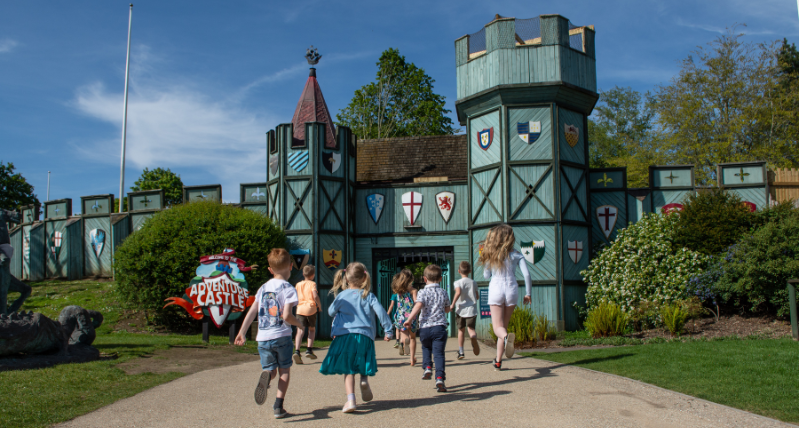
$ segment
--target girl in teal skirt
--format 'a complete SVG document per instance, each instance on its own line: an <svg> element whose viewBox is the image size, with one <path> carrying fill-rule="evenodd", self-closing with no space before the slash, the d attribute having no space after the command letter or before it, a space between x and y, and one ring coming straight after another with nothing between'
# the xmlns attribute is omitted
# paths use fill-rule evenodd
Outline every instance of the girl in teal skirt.
<svg viewBox="0 0 799 428"><path fill-rule="evenodd" d="M376 314L386 334L385 341L391 340L392 332L392 321L371 290L371 278L364 265L358 262L354 262L336 273L331 293L336 296L328 311L333 320L331 336L335 337L320 368L320 373L327 375L341 374L345 376L345 389L347 396L347 401L342 410L345 414L356 410L355 389L355 375L360 374L360 388L363 401L371 401L373 397L367 378L376 374L377 368L374 345L374 339L376 335L376 327L373 320Z"/></svg>

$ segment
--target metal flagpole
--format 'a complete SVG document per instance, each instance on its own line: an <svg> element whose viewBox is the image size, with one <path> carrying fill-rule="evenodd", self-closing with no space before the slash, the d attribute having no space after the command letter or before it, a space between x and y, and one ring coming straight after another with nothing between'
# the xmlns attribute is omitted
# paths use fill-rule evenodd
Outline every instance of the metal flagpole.
<svg viewBox="0 0 799 428"><path fill-rule="evenodd" d="M124 188L125 163L126 141L127 110L128 102L128 89L129 73L130 51L131 35L132 9L133 5L131 2L129 13L129 23L127 45L126 68L125 74L124 97L123 122L122 130L121 149L120 183L119 194L119 213L123 212Z"/></svg>
<svg viewBox="0 0 799 428"><path fill-rule="evenodd" d="M49 201L50 199L50 171L48 171L47 189L47 199L45 200Z"/></svg>

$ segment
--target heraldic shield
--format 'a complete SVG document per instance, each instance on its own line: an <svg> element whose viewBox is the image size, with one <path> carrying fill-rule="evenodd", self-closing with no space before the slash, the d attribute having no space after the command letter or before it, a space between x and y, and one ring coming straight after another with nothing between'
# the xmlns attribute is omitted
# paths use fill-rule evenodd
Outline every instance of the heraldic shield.
<svg viewBox="0 0 799 428"><path fill-rule="evenodd" d="M682 211L684 207L682 204L678 203L671 203L664 205L661 209L661 211L665 214L670 214L673 212L677 212Z"/></svg>
<svg viewBox="0 0 799 428"><path fill-rule="evenodd" d="M63 237L62 232L57 231L53 231L49 238L49 248L52 255L55 260L58 261L58 258L62 244Z"/></svg>
<svg viewBox="0 0 799 428"><path fill-rule="evenodd" d="M541 129L541 125L540 121L531 121L527 122L517 122L517 132L519 137L526 143L531 144L535 142L540 137Z"/></svg>
<svg viewBox="0 0 799 428"><path fill-rule="evenodd" d="M279 164L279 155L273 155L270 157L269 164L270 172L273 176L277 173Z"/></svg>
<svg viewBox="0 0 799 428"><path fill-rule="evenodd" d="M453 192L445 191L436 194L436 200L439 211L445 223L448 223L454 208L455 200L455 195Z"/></svg>
<svg viewBox="0 0 799 428"><path fill-rule="evenodd" d="M570 258L574 264L579 263L582 257L583 253L583 241L567 241L567 250Z"/></svg>
<svg viewBox="0 0 799 428"><path fill-rule="evenodd" d="M292 258L292 265L294 269L301 271L307 264L309 260L310 253L310 249L296 249L294 250L290 250L289 253Z"/></svg>
<svg viewBox="0 0 799 428"><path fill-rule="evenodd" d="M477 138L479 146L484 150L488 149L492 143L493 139L494 129L492 126L491 128L487 128L477 132Z"/></svg>
<svg viewBox="0 0 799 428"><path fill-rule="evenodd" d="M614 228L617 220L618 215L618 211L616 207L611 205L603 205L598 207L596 212L599 225L606 239L608 239Z"/></svg>
<svg viewBox="0 0 799 428"><path fill-rule="evenodd" d="M573 125L568 125L564 125L564 131L567 144L571 147L575 147L579 141L579 128Z"/></svg>
<svg viewBox="0 0 799 428"><path fill-rule="evenodd" d="M90 231L90 241L95 254L98 259L102 252L104 247L105 233L102 229L94 229Z"/></svg>
<svg viewBox="0 0 799 428"><path fill-rule="evenodd" d="M322 157L323 164L326 170L327 170L331 173L335 173L339 168L341 164L341 154L332 152L323 152Z"/></svg>
<svg viewBox="0 0 799 428"><path fill-rule="evenodd" d="M411 225L415 225L417 219L421 209L422 203L422 194L418 192L407 192L402 195L402 204L406 215Z"/></svg>
<svg viewBox="0 0 799 428"><path fill-rule="evenodd" d="M384 195L380 194L371 194L366 197L366 205L369 212L375 224L377 224L383 211L385 199Z"/></svg>
<svg viewBox="0 0 799 428"><path fill-rule="evenodd" d="M342 255L341 251L337 250L329 250L323 249L323 261L326 267L332 270L337 269L341 263Z"/></svg>
<svg viewBox="0 0 799 428"><path fill-rule="evenodd" d="M545 240L535 241L536 240L529 242L520 242L521 252L525 259L530 263L534 265L541 261L545 254Z"/></svg>

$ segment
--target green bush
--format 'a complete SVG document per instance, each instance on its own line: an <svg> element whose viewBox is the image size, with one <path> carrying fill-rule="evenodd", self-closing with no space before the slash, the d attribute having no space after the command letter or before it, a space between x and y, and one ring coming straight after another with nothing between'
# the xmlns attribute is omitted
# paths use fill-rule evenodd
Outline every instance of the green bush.
<svg viewBox="0 0 799 428"><path fill-rule="evenodd" d="M777 211L762 216L771 216L771 220L756 229L739 243L731 248L723 261L723 273L715 286L723 301L753 312L770 313L776 312L777 316L785 316L790 313L786 285L788 279L799 278L799 212L786 211L782 212Z"/></svg>
<svg viewBox="0 0 799 428"><path fill-rule="evenodd" d="M221 253L226 248L236 249L236 256L246 260L249 265L258 265L259 269L245 274L252 293L269 277L267 255L272 248L286 246L286 238L284 232L268 218L260 213L212 202L194 202L176 206L160 212L146 222L140 230L128 237L115 254L114 267L118 293L124 302L142 309L159 311L168 318L185 315L177 309L171 308L161 311L167 297L182 296L190 281L194 276L201 256Z"/></svg>
<svg viewBox="0 0 799 428"><path fill-rule="evenodd" d="M535 342L537 339L537 332L536 328L538 316L530 306L516 306L511 316L507 331L515 334L515 341L521 343ZM497 337L494 333L492 323L489 330L492 340L496 341Z"/></svg>
<svg viewBox="0 0 799 428"><path fill-rule="evenodd" d="M672 238L679 215L665 215L655 214L644 216L641 220L625 229L619 230L616 240L608 247L601 251L581 273L588 284L586 298L588 307L592 308L603 302L616 303L624 313L630 313L643 302L650 302L658 305L688 298L687 285L690 279L700 273L708 256L673 245Z"/></svg>
<svg viewBox="0 0 799 428"><path fill-rule="evenodd" d="M547 315L537 315L535 321L535 333L536 339L540 341L551 340L555 339L557 336L557 330L554 324L549 321Z"/></svg>
<svg viewBox="0 0 799 428"><path fill-rule="evenodd" d="M615 304L603 302L592 308L589 312L585 322L586 330L595 338L616 336L624 334L629 321L628 315L622 311L621 307Z"/></svg>
<svg viewBox="0 0 799 428"><path fill-rule="evenodd" d="M737 194L716 188L710 188L688 196L683 209L676 218L676 226L673 238L676 248L684 248L707 255L715 255L725 250L731 245L735 244L751 227L755 218Z"/></svg>
<svg viewBox="0 0 799 428"><path fill-rule="evenodd" d="M672 304L661 306L660 312L664 325L669 332L674 336L678 335L683 332L684 326L689 318L689 314L680 303Z"/></svg>

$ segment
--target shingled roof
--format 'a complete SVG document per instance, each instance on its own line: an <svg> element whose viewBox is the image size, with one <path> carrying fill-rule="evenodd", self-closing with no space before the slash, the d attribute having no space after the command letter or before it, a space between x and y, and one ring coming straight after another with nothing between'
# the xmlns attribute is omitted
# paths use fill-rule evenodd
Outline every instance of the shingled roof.
<svg viewBox="0 0 799 428"><path fill-rule="evenodd" d="M305 140L305 122L322 122L326 124L326 131L325 146L332 149L336 146L333 122L316 78L315 68L311 68L309 76L297 105L292 121L293 127L293 138L299 140Z"/></svg>
<svg viewBox="0 0 799 428"><path fill-rule="evenodd" d="M446 177L450 181L467 179L467 135L420 136L384 139L357 140L357 165L356 182L413 182L414 178L431 177Z"/></svg>

